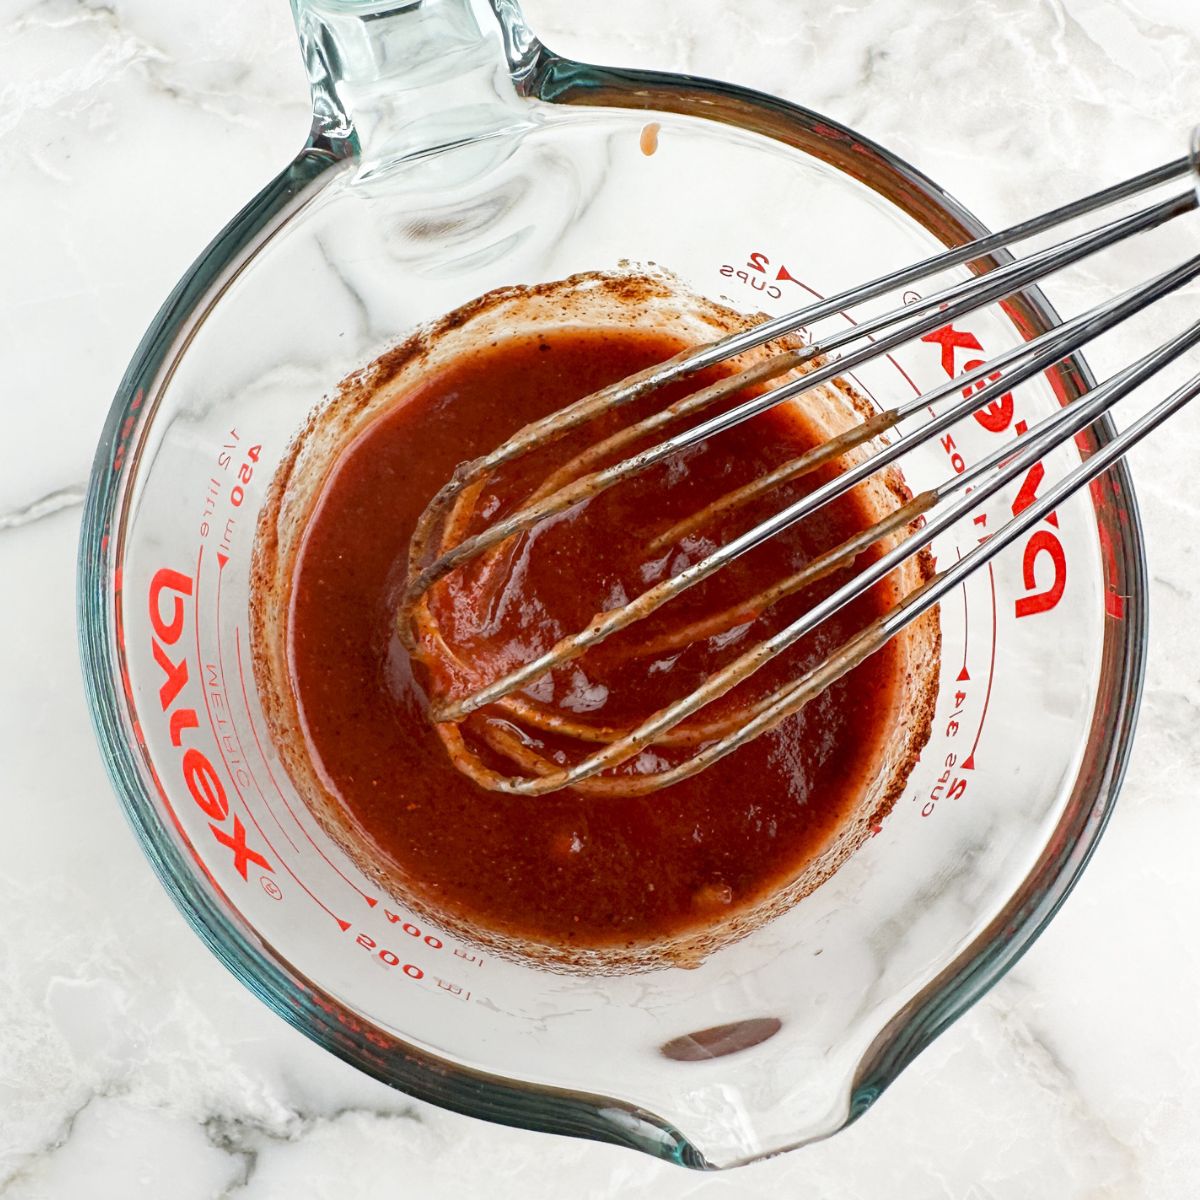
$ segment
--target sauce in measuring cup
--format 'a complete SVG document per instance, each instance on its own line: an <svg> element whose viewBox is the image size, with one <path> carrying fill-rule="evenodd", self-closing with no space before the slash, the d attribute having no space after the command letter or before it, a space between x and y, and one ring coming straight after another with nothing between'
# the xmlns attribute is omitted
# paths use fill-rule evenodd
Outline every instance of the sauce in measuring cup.
<svg viewBox="0 0 1200 1200"><path fill-rule="evenodd" d="M893 805L928 730L928 715L893 766L910 661L894 642L772 730L690 779L642 796L584 796L567 789L538 798L484 790L456 770L428 719L422 676L395 631L412 530L423 509L459 462L492 449L522 425L679 351L679 340L649 329L550 327L478 347L427 375L340 448L297 544L286 623L288 685L299 717L286 763L307 760L326 795L322 822L357 861L399 899L493 948L564 965L687 964L790 904L826 877ZM737 510L647 563L646 545L654 533L825 439L797 406L759 416L538 527L485 569L476 564L449 577L435 600L447 638L491 678L538 654L604 609L628 599L829 476L818 473L782 487L761 507ZM675 653L655 653L653 643L675 626L754 594L879 518L877 507L856 490L736 561L733 566L586 656L531 686L533 696L570 716L620 724L644 718L835 588L846 574L831 576L741 627ZM894 601L893 590L883 584L843 610L703 715L730 713L817 661ZM645 410L632 407L501 470L478 505L485 513L508 510L556 465ZM830 849L851 823L860 831L831 856ZM714 378L708 374L674 387L678 396Z"/></svg>

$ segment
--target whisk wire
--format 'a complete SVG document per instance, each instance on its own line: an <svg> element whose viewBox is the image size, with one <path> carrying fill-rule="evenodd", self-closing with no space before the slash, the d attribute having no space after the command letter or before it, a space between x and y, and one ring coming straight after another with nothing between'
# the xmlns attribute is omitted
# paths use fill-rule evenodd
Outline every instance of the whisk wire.
<svg viewBox="0 0 1200 1200"><path fill-rule="evenodd" d="M798 361L820 359L858 341L864 344L787 384L759 394L619 462L575 480L568 487L512 513L446 551L415 575L404 603L410 603L448 573L498 543L653 466L667 458L833 380L860 365L993 302L1011 296L1037 280L1131 236L1162 224L1198 206L1196 192L1189 191L978 277L948 287L910 306L897 308L812 344ZM477 470L473 464L466 472L465 481L475 477Z"/></svg>
<svg viewBox="0 0 1200 1200"><path fill-rule="evenodd" d="M886 541L893 543L795 619L709 675L699 686L629 728L602 730L569 721L563 731L602 746L568 766L548 758L507 723L484 720L483 740L530 774L509 776L488 766L467 747L458 723L492 703L517 716L528 710L534 728L555 731L555 718L511 693L638 621L949 428L1200 275L1200 254L923 394L883 411L682 520L650 542L651 551L788 480L836 459L840 472L630 602L596 614L584 629L558 640L549 650L465 695L435 698L431 714L452 755L478 783L512 794L541 795L565 787L600 793L642 794L691 776L793 713L923 614L1200 392L1199 374L1101 447L959 559L933 575L817 665L749 705L737 718L697 727L687 719L722 697L887 576L1164 368L1200 344L1200 322L1164 343L979 461L925 491L742 605L685 627L680 637L696 639L740 621L743 609L755 614L837 570L855 565L862 551ZM421 622L440 639L427 599L429 589L471 559L684 449L834 380L855 367L1034 284L1047 275L1198 207L1195 188L836 332L803 347L791 347L634 422L559 468L511 513L481 530L469 533L472 505L490 474L503 464L610 409L863 302L957 265L978 262L1004 247L1197 171L1196 153L1059 208L667 361L525 427L494 451L461 466L427 509L412 542L409 583L400 612L402 634L414 646ZM591 467L628 446L747 387L807 366L808 370L609 465ZM652 745L699 745L683 762L645 774L604 775ZM887 442L882 435L920 413L922 423ZM851 462L841 456L862 445L872 451Z"/></svg>
<svg viewBox="0 0 1200 1200"><path fill-rule="evenodd" d="M526 795L540 795L580 783L603 770L621 765L700 709L725 694L895 569L898 565L1019 476L1065 438L1084 428L1156 373L1200 342L1199 322L1089 393L1036 425L1016 453L1011 446L1001 448L977 465L993 474L957 504L935 515L909 537L793 622L717 672L688 695L662 708L627 734L569 768L561 768L532 779L504 779L497 790ZM1160 423L1200 393L1199 374L1064 477L1060 483L998 528L997 532L945 570L941 571L804 675L758 702L737 732L712 743L681 764L655 774L649 787L636 777L622 781L627 791L653 790L696 774L800 707L821 690L842 677L1080 489L1088 484ZM957 478L944 488L945 496L962 485Z"/></svg>
<svg viewBox="0 0 1200 1200"><path fill-rule="evenodd" d="M1195 170L1194 158L1185 156L999 231L949 249L795 311L767 321L695 351L687 358L691 370L703 369L847 309L853 308L958 266L982 260L999 251L1190 174ZM673 362L660 365L663 372L654 386L661 386L682 374Z"/></svg>
<svg viewBox="0 0 1200 1200"><path fill-rule="evenodd" d="M1038 373L1079 346L1081 341L1104 333L1132 314L1200 274L1200 255L1153 280L1091 310L1064 326L1024 345L1031 347L1042 341L1042 351L1028 356L1008 374L963 398L964 380L995 374L1000 359L1012 360L1012 355L1003 355L964 377L958 377L922 396L923 406L959 392L959 401L909 432L727 542L722 547L622 607L597 614L584 630L558 641L549 650L466 697L432 706L436 720L456 721L528 683L555 666L571 660L723 569L728 563L818 510L959 420ZM1005 447L947 482L943 496L972 482L1013 450ZM1051 434L1066 420L1073 406L1045 418ZM1087 396L1089 408L1108 399L1112 392L1099 387Z"/></svg>

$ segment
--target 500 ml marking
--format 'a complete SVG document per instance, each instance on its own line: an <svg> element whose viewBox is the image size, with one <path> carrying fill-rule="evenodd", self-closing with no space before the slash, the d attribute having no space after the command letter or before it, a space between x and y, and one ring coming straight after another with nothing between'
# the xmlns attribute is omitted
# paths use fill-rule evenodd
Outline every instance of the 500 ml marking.
<svg viewBox="0 0 1200 1200"><path fill-rule="evenodd" d="M357 944L367 950L373 952L380 961L390 967L396 967L401 965L401 959L391 949L379 948L378 941L364 933L360 933L355 939ZM403 973L413 980L421 980L424 976L424 971L419 967L410 963L404 963L402 967Z"/></svg>
<svg viewBox="0 0 1200 1200"><path fill-rule="evenodd" d="M400 956L394 950L381 946L375 938L365 933L359 933L355 940L357 944L390 969L399 967L406 977L415 981L425 980L434 983L438 990L448 993L451 997L464 1001L470 1001L473 992L461 984L437 975L427 975L426 971L415 964L403 962ZM438 950L445 948L443 941L435 935L423 933L421 929L410 921L403 921L400 927L407 934L428 948ZM457 948L452 951L455 958L482 968L484 958ZM385 909L385 914L393 923L402 921L400 917Z"/></svg>

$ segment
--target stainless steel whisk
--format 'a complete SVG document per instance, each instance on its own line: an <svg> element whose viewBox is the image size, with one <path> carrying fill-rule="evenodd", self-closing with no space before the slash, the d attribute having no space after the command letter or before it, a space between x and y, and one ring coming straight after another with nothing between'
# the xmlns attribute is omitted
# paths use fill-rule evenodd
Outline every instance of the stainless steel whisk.
<svg viewBox="0 0 1200 1200"><path fill-rule="evenodd" d="M1200 275L1200 254L925 393L876 415L684 520L650 544L651 551L709 519L864 445L871 453L690 566L619 607L596 614L587 627L468 695L432 701L432 718L457 765L487 789L537 796L568 787L595 794L641 794L690 777L777 724L856 666L1100 474L1200 392L1200 373L1166 397L955 563L940 570L827 658L732 717L698 726L686 720L756 672L890 572L1200 341L1200 320L1031 428L1026 434L914 499L756 598L768 604L844 567L868 546L903 533L896 544L792 622L712 674L702 685L630 728L609 729L572 720L514 693L657 609L965 417L1077 351L1080 347ZM448 654L428 605L429 590L453 571L543 521L691 446L1032 284L1070 264L1197 208L1200 177L1200 136L1194 132L1190 155L1049 212L801 309L676 356L525 426L495 450L460 466L426 509L411 540L409 576L398 617L401 636L411 648L431 638ZM1188 190L804 346L786 349L675 402L598 443L549 476L515 511L465 537L475 498L496 469L606 412L831 316L956 266L983 261L994 252L1184 177ZM488 739L491 748L528 773L507 775L488 766L463 740L460 725L470 714L494 704L510 719L600 747L570 765L559 764L498 723ZM599 464L658 430L711 407L724 398L807 365L810 370L605 466ZM652 744L692 747L695 751L673 766L641 776L611 772ZM929 410L936 414L886 443L878 436Z"/></svg>

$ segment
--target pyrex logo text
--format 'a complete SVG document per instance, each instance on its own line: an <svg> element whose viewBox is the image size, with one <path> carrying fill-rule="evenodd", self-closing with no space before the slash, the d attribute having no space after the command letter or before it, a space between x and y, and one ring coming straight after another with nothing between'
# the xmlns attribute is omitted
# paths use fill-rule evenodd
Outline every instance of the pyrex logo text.
<svg viewBox="0 0 1200 1200"><path fill-rule="evenodd" d="M1057 533L1058 516L1050 512L1041 525L1031 533L1023 548L1022 575L1027 594L1015 599L1015 617L1022 618L1052 610L1064 596L1067 580L1067 563L1065 549ZM985 365L982 345L974 333L949 324L922 337L922 342L939 346L942 370L951 378L974 371ZM975 421L991 434L1004 434L1011 426L1018 437L1026 434L1028 427L1024 420L1016 420L1012 392L1007 392L973 413ZM1016 516L1035 501L1046 472L1043 463L1037 462L1029 470L1011 507L1012 514ZM947 433L940 440L955 473L965 471L966 464L951 434ZM964 399L983 391L988 384L1001 380L1000 372L993 372L963 389ZM1039 562L1048 565L1049 577L1039 581ZM970 356L960 368L956 365L956 350Z"/></svg>
<svg viewBox="0 0 1200 1200"><path fill-rule="evenodd" d="M245 828L239 817L231 811L224 785L208 756L195 745L184 747L185 735L200 727L196 708L177 703L189 682L189 669L186 653L174 649L183 637L186 616L184 598L193 595L193 581L191 576L163 567L154 574L149 587L149 616L153 631L152 652L163 676L158 695L162 712L168 716L170 744L183 751L180 766L184 784L195 803L209 820L209 827L217 842L232 852L235 869L247 880L248 864L252 863L268 871L275 870L264 856L247 845Z"/></svg>

